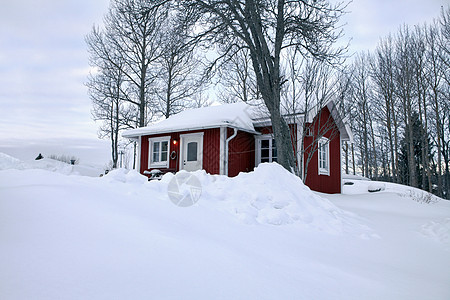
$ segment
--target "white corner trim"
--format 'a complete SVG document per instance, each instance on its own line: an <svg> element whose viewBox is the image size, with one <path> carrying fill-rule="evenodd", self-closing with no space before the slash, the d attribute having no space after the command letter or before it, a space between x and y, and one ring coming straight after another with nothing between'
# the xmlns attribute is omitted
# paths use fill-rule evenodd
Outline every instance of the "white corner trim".
<svg viewBox="0 0 450 300"><path fill-rule="evenodd" d="M142 138L141 135L138 139L137 144L136 163L136 171L139 172L140 172L141 168L141 159L142 147L141 149L142 142Z"/></svg>
<svg viewBox="0 0 450 300"><path fill-rule="evenodd" d="M318 164L318 174L321 175L325 175L330 176L330 141L328 138L322 137L318 140L318 144L322 143L326 143L325 144L327 148L327 155L326 159L327 163L327 169L321 168L320 165L320 145L319 145L318 150L318 156L317 154Z"/></svg>
<svg viewBox="0 0 450 300"><path fill-rule="evenodd" d="M225 160L229 160L227 159L229 158L225 157L225 145L227 128L225 127L220 127L220 139L219 143L220 147L220 154L219 173L221 175L225 175Z"/></svg>

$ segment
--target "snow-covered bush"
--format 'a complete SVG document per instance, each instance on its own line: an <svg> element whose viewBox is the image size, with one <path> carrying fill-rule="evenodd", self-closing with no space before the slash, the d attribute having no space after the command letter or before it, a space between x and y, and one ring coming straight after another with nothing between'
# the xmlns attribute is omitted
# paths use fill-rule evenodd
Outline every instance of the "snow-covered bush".
<svg viewBox="0 0 450 300"><path fill-rule="evenodd" d="M74 165L79 163L79 158L78 158L74 156L62 155L57 155L53 154L49 156L49 158L55 160L63 162Z"/></svg>
<svg viewBox="0 0 450 300"><path fill-rule="evenodd" d="M440 198L428 192L417 189L409 189L409 190L405 192L405 196L410 198L419 203L432 204L437 203L440 199Z"/></svg>

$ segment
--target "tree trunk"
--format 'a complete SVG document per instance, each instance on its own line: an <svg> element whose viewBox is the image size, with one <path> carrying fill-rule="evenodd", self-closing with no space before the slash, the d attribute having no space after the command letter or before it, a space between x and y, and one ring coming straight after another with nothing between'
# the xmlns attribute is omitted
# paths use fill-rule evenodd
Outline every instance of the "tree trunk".
<svg viewBox="0 0 450 300"><path fill-rule="evenodd" d="M353 175L356 175L355 160L354 149L354 145L352 142L351 147L352 159L352 163Z"/></svg>

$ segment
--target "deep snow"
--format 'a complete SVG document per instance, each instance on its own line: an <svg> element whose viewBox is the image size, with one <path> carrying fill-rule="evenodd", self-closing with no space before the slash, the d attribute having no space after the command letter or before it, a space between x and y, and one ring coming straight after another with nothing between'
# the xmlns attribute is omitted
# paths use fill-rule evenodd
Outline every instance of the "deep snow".
<svg viewBox="0 0 450 300"><path fill-rule="evenodd" d="M167 186L174 175L165 175L162 180L149 182L136 172L119 169L101 178L74 175L75 171L51 161L36 169L35 162L25 163L0 154L0 299L331 299L450 299L450 202L441 200L425 203L418 201L415 193L408 193L409 188L387 184L384 192L368 193L367 189L371 182L363 181L345 187L343 195L328 195L313 193L296 178L275 164L262 164L253 172L230 178L198 172L193 173L201 181L202 192L200 200L191 207L178 207L169 200Z"/></svg>

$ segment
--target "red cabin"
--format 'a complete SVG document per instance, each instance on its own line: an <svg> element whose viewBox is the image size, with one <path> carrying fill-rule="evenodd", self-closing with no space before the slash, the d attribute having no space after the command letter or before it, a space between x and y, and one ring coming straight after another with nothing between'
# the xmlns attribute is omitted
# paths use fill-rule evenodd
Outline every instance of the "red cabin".
<svg viewBox="0 0 450 300"><path fill-rule="evenodd" d="M262 108L242 103L235 103L188 110L172 116L150 126L126 131L121 136L138 141L138 168L142 174L149 174L156 169L166 172L176 172L180 170L193 171L203 169L208 173L235 176L242 172L250 172L260 163L277 161L277 152L270 120ZM341 193L341 142L351 138L350 131L341 118L333 102L329 103L312 114L291 114L285 116L291 130L291 136L298 163L302 166L300 175L312 190L327 193Z"/></svg>

